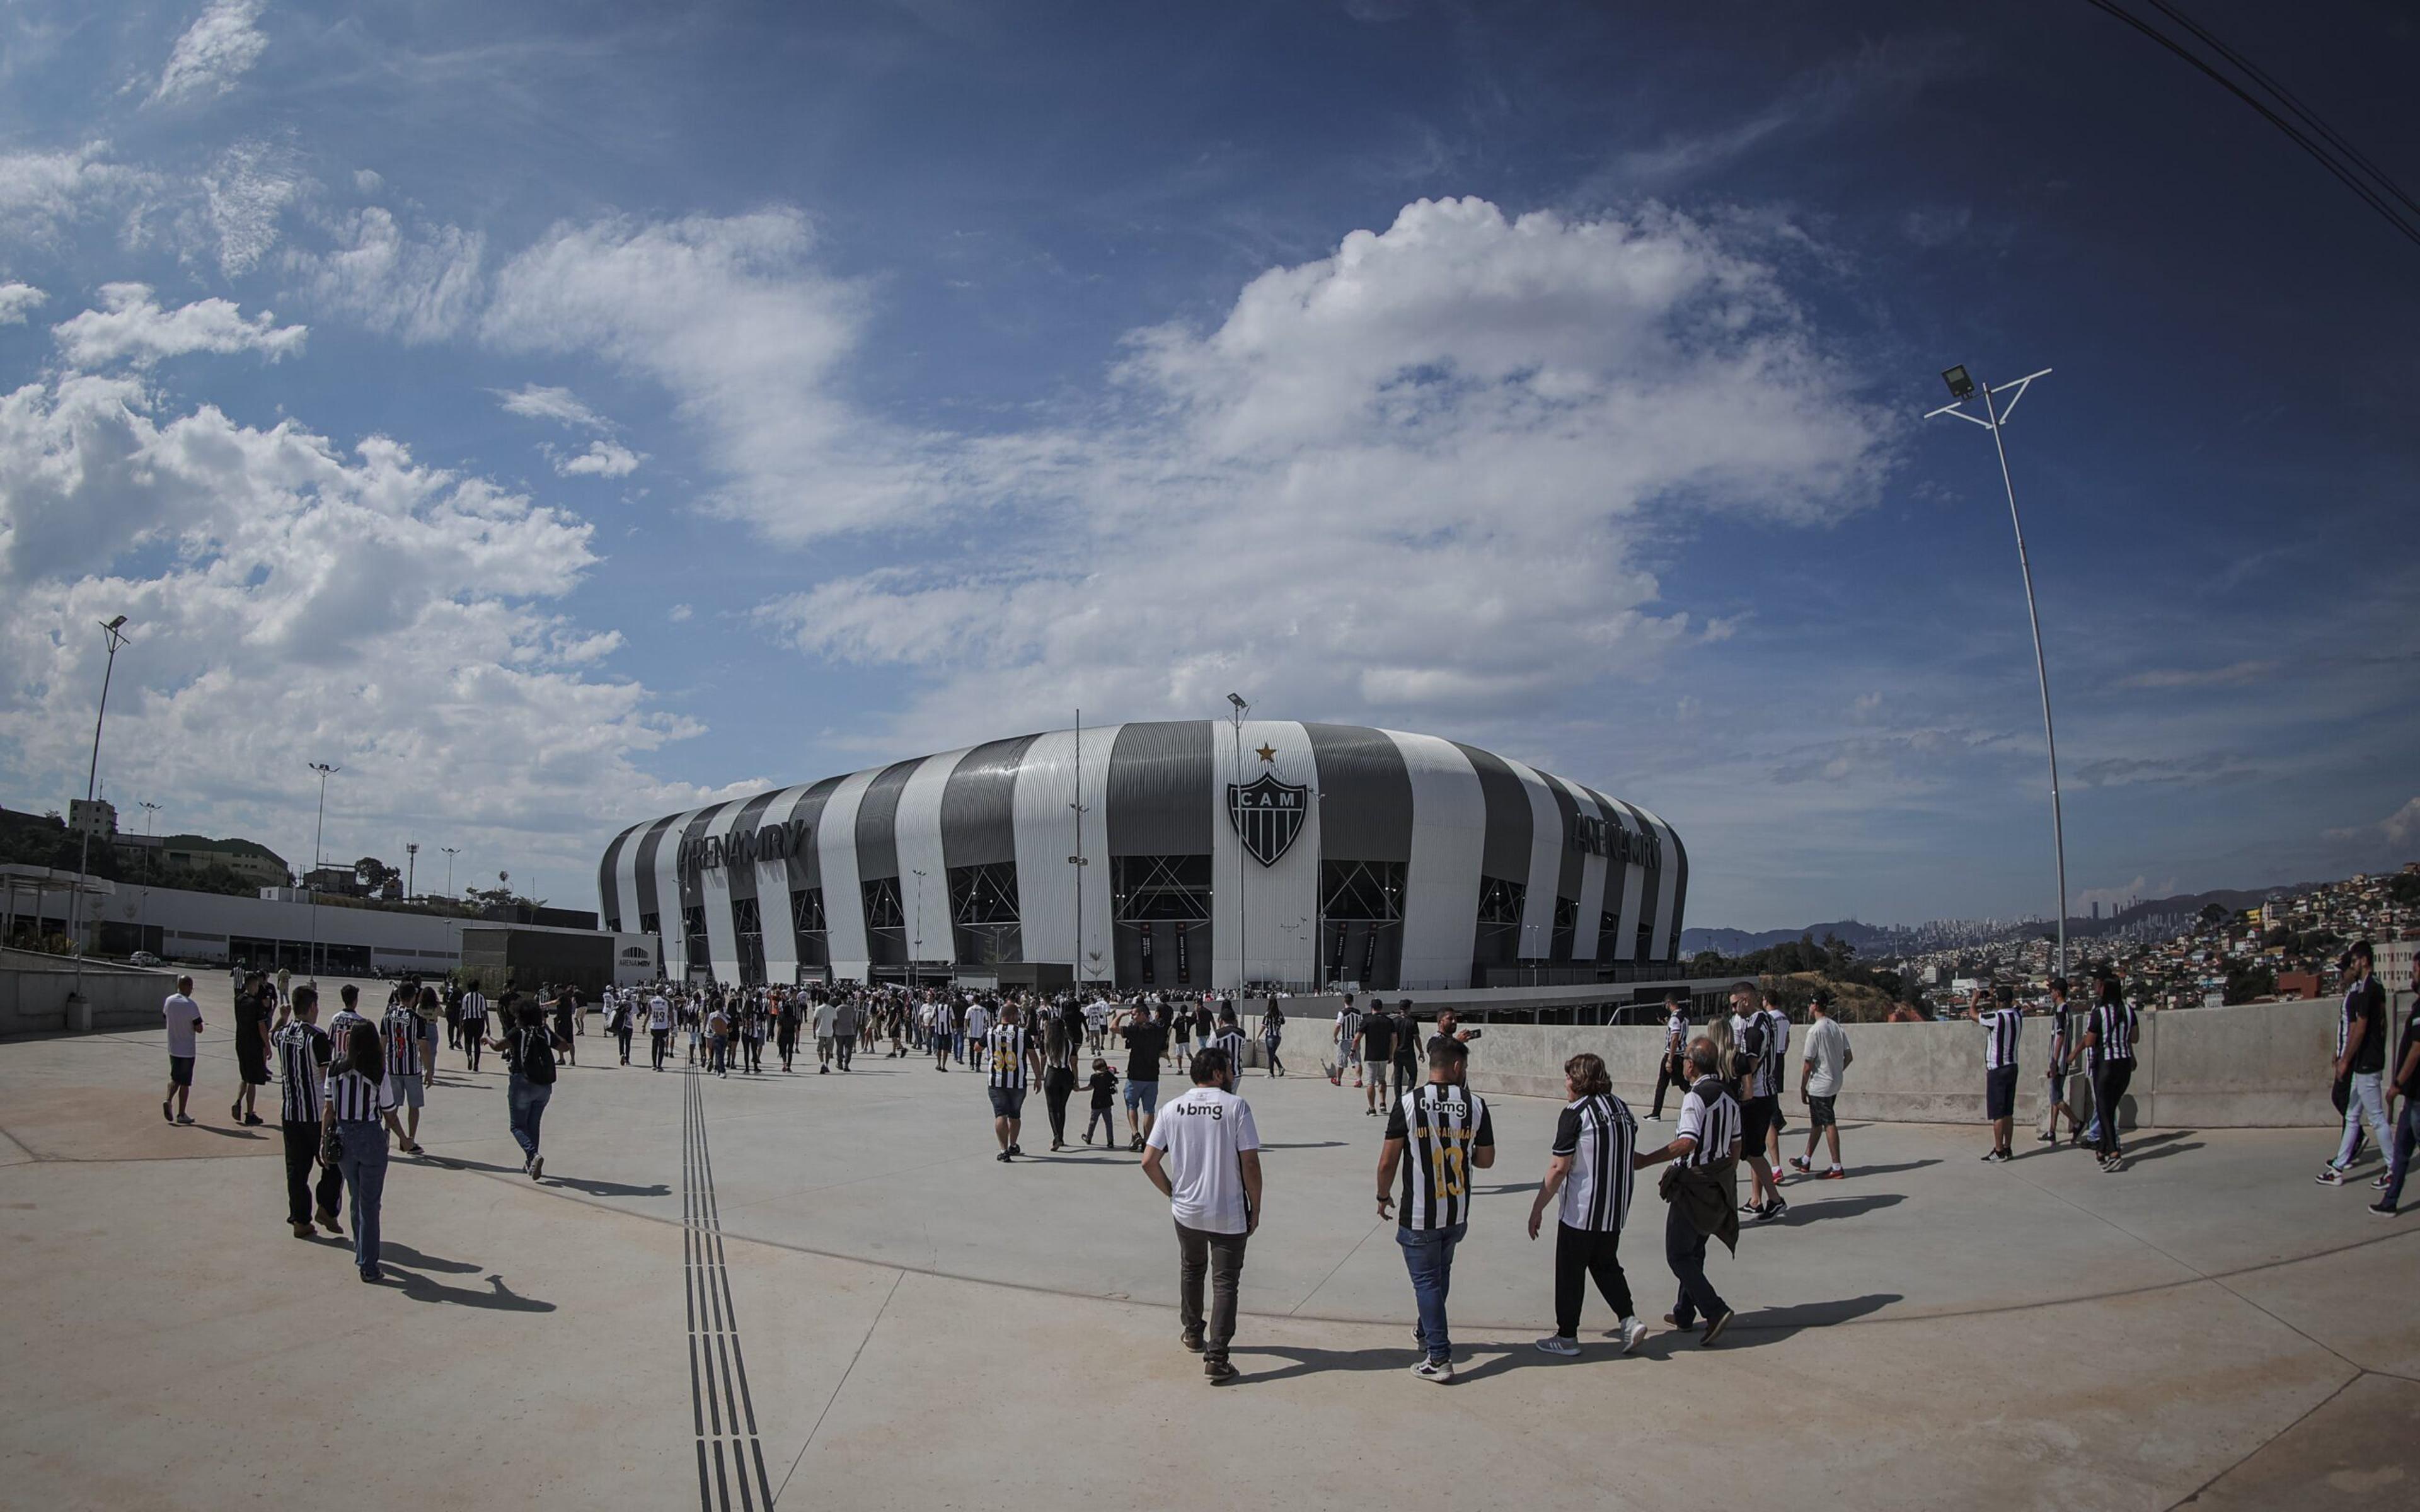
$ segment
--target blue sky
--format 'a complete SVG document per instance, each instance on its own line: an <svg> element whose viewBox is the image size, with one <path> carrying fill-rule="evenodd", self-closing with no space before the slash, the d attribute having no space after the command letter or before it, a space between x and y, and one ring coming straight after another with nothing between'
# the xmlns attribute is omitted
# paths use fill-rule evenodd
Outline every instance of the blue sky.
<svg viewBox="0 0 2420 1512"><path fill-rule="evenodd" d="M555 901L585 905L597 850L621 823L704 798L1066 721L1216 716L1233 687L1269 717L1376 722L1477 741L1655 808L1691 844L1693 922L1744 926L2043 912L2050 899L2039 707L2009 530L1984 434L1920 419L1953 360L1999 378L2054 365L2010 428L2060 716L2074 898L2327 876L2420 856L2413 411L2416 253L2235 100L2089 8L1496 6L449 5L211 4L0 7L0 802L50 807L81 791L102 617L130 612L102 767L113 797L308 856L312 759L337 761L327 848L344 856L460 845L459 881L506 868ZM2420 135L2399 105L2420 42L2400 7L2193 8L2407 181L2420 177Z"/></svg>

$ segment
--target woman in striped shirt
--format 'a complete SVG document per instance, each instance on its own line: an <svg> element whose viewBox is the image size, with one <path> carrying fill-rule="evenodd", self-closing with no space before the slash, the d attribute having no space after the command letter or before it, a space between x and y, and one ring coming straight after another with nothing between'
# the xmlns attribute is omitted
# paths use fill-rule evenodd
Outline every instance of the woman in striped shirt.
<svg viewBox="0 0 2420 1512"><path fill-rule="evenodd" d="M337 1164L348 1190L356 1263L363 1282L381 1280L380 1214L387 1165L387 1132L394 1133L409 1151L417 1151L395 1116L396 1098L386 1076L380 1034L365 1020L348 1035L323 1090L323 1124L334 1131L339 1153Z"/></svg>

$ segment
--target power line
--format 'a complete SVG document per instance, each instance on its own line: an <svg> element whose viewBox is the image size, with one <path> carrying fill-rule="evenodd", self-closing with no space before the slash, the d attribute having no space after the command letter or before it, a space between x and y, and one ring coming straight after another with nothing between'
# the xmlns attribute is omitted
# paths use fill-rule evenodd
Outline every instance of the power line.
<svg viewBox="0 0 2420 1512"><path fill-rule="evenodd" d="M2086 0L2088 5L2130 25L2213 80L2267 119L2365 202L2407 239L2420 246L2420 227L2406 220L2397 208L2342 162L2324 147L2211 64L2145 20L2123 9L2110 0ZM2356 153L2348 153L2358 162L2366 162Z"/></svg>

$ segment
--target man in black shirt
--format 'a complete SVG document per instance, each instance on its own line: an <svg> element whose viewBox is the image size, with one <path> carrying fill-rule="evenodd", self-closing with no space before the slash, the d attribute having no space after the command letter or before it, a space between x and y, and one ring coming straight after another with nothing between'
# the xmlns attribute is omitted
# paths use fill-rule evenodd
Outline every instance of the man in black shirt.
<svg viewBox="0 0 2420 1512"><path fill-rule="evenodd" d="M1419 1079L1419 1063L1423 1053L1417 1022L1413 1014L1412 1000L1405 998L1401 1001L1394 1014L1394 1098L1398 1100L1409 1093Z"/></svg>
<svg viewBox="0 0 2420 1512"><path fill-rule="evenodd" d="M1385 1102L1388 1073L1392 1063L1395 1030L1394 1020L1374 998L1370 1011L1363 1015L1358 1031L1359 1047L1358 1054L1365 1076L1367 1106L1365 1116L1383 1117L1381 1103Z"/></svg>
<svg viewBox="0 0 2420 1512"><path fill-rule="evenodd" d="M1161 1058L1169 1044L1169 1030L1159 1018L1146 1011L1129 1009L1112 1016L1111 1028L1121 1036L1128 1051L1125 1102L1130 1128L1130 1151L1141 1151L1156 1114Z"/></svg>
<svg viewBox="0 0 2420 1512"><path fill-rule="evenodd" d="M2344 1130L2337 1153L2317 1178L2321 1184L2340 1185L2356 1156L2362 1125L2366 1120L2383 1155L2391 1157L2392 1146L2386 1126L2383 1090L2388 1019L2385 994L2375 979L2373 946L2364 939L2346 951L2338 964L2346 987L2342 1009L2342 1035L2333 1072L2336 1080L2348 1084L2349 1095Z"/></svg>

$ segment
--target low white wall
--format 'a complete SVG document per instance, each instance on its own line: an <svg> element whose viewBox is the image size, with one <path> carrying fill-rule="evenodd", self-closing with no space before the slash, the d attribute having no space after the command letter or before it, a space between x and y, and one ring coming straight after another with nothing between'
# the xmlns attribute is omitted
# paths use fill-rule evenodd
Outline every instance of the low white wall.
<svg viewBox="0 0 2420 1512"><path fill-rule="evenodd" d="M2140 1016L2136 1072L2127 1100L2126 1125L2197 1127L2319 1127L2341 1122L2329 1102L2329 1061L2338 1004L2329 1000L2172 1011ZM1854 1057L1837 1105L1843 1119L1926 1122L1980 1121L1984 1116L1983 1034L1976 1025L1959 1019L1935 1023L1845 1025ZM1489 1025L1471 1049L1470 1080L1480 1090L1558 1098L1563 1095L1562 1063L1573 1054L1590 1050L1606 1058L1618 1092L1643 1113L1651 1106L1663 1038L1661 1028ZM2018 1119L2039 1119L2043 1110L2048 1020L2027 1018L2021 1045ZM1785 1110L1793 1108L1805 1025L1793 1025ZM2089 1089L2081 1074L2071 1082L2071 1097L2088 1109ZM2399 1026L2409 999L2398 994L2395 1022Z"/></svg>
<svg viewBox="0 0 2420 1512"><path fill-rule="evenodd" d="M82 975L82 993L90 1008L89 1024L70 1023L67 999L78 983L74 963L38 953L9 950L0 952L0 1037L91 1031L98 1032L160 1026L162 1002L174 989L174 974L87 962Z"/></svg>

